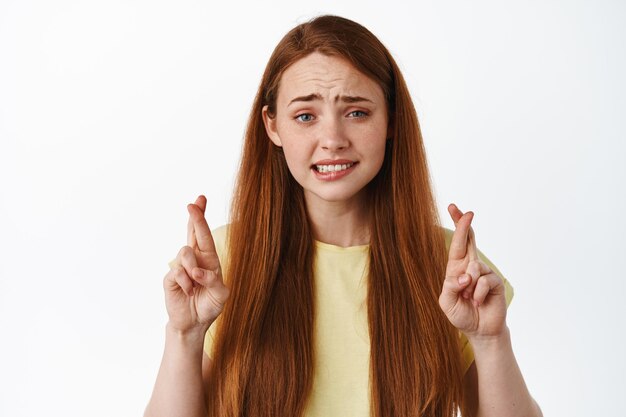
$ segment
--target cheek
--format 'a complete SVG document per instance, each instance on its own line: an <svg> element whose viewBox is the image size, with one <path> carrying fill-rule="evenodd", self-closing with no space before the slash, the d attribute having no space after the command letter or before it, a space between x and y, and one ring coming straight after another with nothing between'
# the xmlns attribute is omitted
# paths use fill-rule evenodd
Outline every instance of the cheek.
<svg viewBox="0 0 626 417"><path fill-rule="evenodd" d="M385 143L383 142L378 148L376 152L377 157L376 162L376 163L378 170L382 167L384 161L386 149Z"/></svg>
<svg viewBox="0 0 626 417"><path fill-rule="evenodd" d="M379 157L381 161L384 159L384 153L386 149L387 138L386 135L386 130L376 129L376 132L368 131L363 132L363 137L367 138L363 141L363 145L367 148L367 152L371 155Z"/></svg>
<svg viewBox="0 0 626 417"><path fill-rule="evenodd" d="M293 176L297 178L299 172L305 171L309 168L307 164L308 160L306 153L303 148L304 148L303 144L295 143L291 141L286 141L288 142L283 142L283 150L288 167Z"/></svg>
<svg viewBox="0 0 626 417"><path fill-rule="evenodd" d="M371 140L368 151L371 156L370 160L372 168L377 172L381 169L384 161L386 149L386 137L378 137Z"/></svg>

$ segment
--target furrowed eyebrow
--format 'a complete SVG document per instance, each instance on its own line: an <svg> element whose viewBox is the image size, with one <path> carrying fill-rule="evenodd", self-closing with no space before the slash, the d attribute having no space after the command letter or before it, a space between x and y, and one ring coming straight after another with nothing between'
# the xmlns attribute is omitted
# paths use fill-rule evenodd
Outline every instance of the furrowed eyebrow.
<svg viewBox="0 0 626 417"><path fill-rule="evenodd" d="M297 97L290 101L291 102L287 105L289 106L294 103L297 102L308 102L318 100L322 100L322 99L321 95L314 93L304 96Z"/></svg>
<svg viewBox="0 0 626 417"><path fill-rule="evenodd" d="M336 97L335 100L336 101L340 98L342 102L347 103L352 103L363 102L363 101L372 103L372 101L366 98L358 96L342 96L340 97Z"/></svg>
<svg viewBox="0 0 626 417"><path fill-rule="evenodd" d="M349 103L368 102L372 103L372 101L366 98L358 96L349 96L344 95L335 97L335 102L340 100L345 103ZM321 94L314 93L304 96L297 97L290 101L288 106L296 102L307 102L319 100L322 100Z"/></svg>

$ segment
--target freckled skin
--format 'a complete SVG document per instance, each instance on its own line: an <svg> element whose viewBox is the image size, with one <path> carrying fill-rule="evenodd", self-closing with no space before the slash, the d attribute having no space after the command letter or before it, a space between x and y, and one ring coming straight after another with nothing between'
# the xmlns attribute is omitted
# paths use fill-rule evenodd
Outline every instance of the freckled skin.
<svg viewBox="0 0 626 417"><path fill-rule="evenodd" d="M308 208L329 203L348 206L363 205L364 188L380 170L384 157L385 145L388 134L388 117L383 91L377 83L363 74L342 58L313 53L290 66L284 73L279 85L275 118L270 120L264 108L263 116L269 136L276 145L282 146L290 172L303 188ZM350 174L335 181L320 181L311 169L312 164L325 159L345 159L357 162ZM295 98L318 93L322 98L310 101L289 103ZM350 103L335 99L339 96L364 97L367 101Z"/></svg>

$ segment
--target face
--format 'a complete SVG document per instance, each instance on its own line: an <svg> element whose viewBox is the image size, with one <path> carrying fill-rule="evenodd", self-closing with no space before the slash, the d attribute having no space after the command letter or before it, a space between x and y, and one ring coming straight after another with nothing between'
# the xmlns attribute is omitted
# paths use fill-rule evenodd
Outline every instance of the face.
<svg viewBox="0 0 626 417"><path fill-rule="evenodd" d="M266 105L263 110L263 117L268 134L273 143L282 148L290 171L296 180L303 188L307 205L326 202L342 202L361 203L365 187L375 176L382 166L388 132L388 116L383 92L379 85L359 71L342 58L313 53L291 65L283 74L279 84L275 118L269 118Z"/></svg>

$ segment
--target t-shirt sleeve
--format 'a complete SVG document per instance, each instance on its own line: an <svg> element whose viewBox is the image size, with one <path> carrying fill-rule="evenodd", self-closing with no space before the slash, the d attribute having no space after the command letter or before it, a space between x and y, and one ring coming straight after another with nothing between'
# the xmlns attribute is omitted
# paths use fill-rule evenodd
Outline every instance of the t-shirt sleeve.
<svg viewBox="0 0 626 417"><path fill-rule="evenodd" d="M493 263L478 249L479 258L484 262L499 276L502 278L504 284L506 305L508 307L513 299L514 293L514 289L510 283ZM474 359L474 354L470 343L465 335L461 332L459 332L460 344L462 352L464 367L464 373L469 369ZM453 231L445 228L446 243L446 247L449 248L453 232Z"/></svg>

